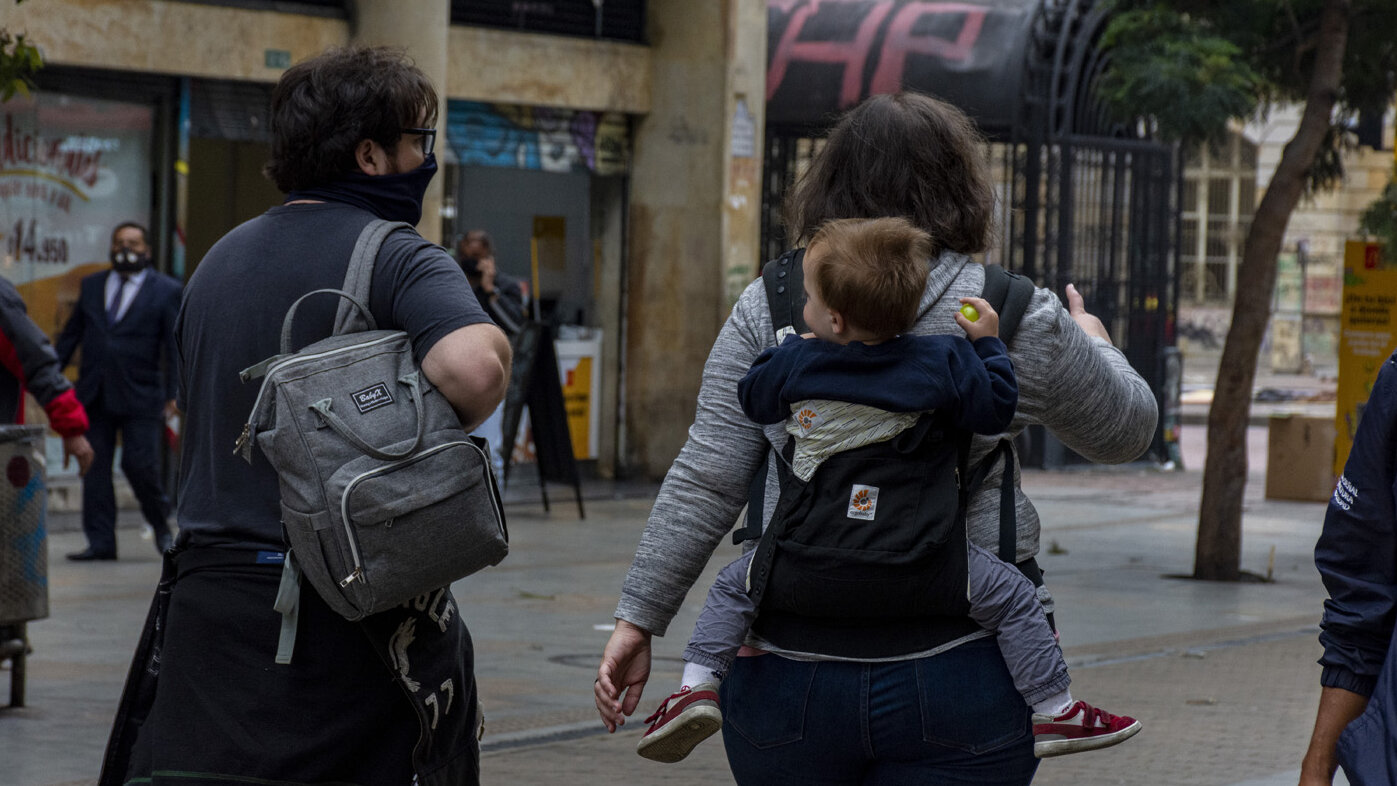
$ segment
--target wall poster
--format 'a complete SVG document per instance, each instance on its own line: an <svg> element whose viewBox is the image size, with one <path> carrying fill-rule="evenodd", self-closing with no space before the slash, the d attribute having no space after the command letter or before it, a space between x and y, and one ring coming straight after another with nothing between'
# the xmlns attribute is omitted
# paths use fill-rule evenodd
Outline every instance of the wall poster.
<svg viewBox="0 0 1397 786"><path fill-rule="evenodd" d="M112 227L127 220L150 224L153 108L148 105L92 99L40 92L26 98L17 98L0 106L0 274L17 286L34 320L53 337L61 328L77 298L80 277L107 266Z"/></svg>

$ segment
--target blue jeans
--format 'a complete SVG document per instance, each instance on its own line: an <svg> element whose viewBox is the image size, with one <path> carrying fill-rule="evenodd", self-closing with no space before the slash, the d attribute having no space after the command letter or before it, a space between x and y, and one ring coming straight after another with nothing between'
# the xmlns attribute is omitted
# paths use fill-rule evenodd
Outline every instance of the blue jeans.
<svg viewBox="0 0 1397 786"><path fill-rule="evenodd" d="M771 655L737 658L727 679L720 685L724 741L730 767L738 784L860 784L890 786L895 784L1028 786L1036 770L1029 709L1016 689L993 638L984 638L929 658L891 663L804 662Z"/></svg>

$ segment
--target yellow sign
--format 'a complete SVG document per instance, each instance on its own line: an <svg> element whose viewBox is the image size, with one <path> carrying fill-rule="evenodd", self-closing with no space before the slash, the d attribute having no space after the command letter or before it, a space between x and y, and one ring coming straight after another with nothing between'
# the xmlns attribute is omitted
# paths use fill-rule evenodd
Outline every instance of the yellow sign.
<svg viewBox="0 0 1397 786"><path fill-rule="evenodd" d="M1345 246L1342 307L1340 321L1339 372L1336 408L1336 435L1334 475L1339 476L1347 459L1360 418L1382 365L1397 347L1397 266L1384 265L1381 244L1349 240Z"/></svg>
<svg viewBox="0 0 1397 786"><path fill-rule="evenodd" d="M564 371L563 392L566 415L575 459L592 459L590 448L590 433L592 406L592 357L581 357L576 359L573 367Z"/></svg>

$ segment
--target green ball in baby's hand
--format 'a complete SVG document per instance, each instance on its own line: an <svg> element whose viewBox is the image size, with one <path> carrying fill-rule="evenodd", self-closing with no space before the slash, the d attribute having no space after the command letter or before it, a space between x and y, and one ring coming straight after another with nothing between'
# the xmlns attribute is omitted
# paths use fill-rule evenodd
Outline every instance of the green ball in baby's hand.
<svg viewBox="0 0 1397 786"><path fill-rule="evenodd" d="M979 317L978 311L971 305L967 303L962 305L959 312L964 315L969 321L974 322L978 321Z"/></svg>

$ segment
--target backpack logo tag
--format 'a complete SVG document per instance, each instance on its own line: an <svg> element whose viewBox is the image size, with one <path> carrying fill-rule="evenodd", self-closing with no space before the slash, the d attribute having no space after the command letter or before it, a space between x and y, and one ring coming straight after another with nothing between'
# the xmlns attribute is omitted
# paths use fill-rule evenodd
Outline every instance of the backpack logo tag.
<svg viewBox="0 0 1397 786"><path fill-rule="evenodd" d="M878 487L859 484L853 484L847 514L847 518L872 521L875 517L878 493Z"/></svg>
<svg viewBox="0 0 1397 786"><path fill-rule="evenodd" d="M807 434L824 420L819 413L810 406L802 407L795 415L796 420L803 434Z"/></svg>
<svg viewBox="0 0 1397 786"><path fill-rule="evenodd" d="M365 414L371 411L394 403L394 399L386 385L379 383L351 395L360 414Z"/></svg>

